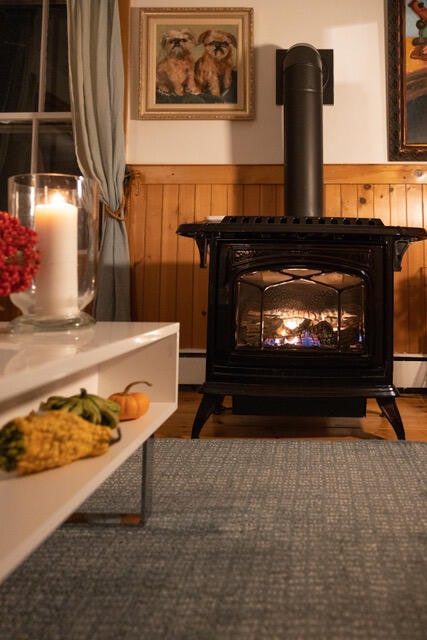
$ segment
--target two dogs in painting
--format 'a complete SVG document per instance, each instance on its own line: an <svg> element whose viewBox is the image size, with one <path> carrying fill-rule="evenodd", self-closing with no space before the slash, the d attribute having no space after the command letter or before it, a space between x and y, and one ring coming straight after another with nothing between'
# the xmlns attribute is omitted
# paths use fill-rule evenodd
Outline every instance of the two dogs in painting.
<svg viewBox="0 0 427 640"><path fill-rule="evenodd" d="M207 94L218 98L228 91L232 85L233 73L235 67L234 52L237 48L237 39L233 34L220 30L209 29L203 32L196 38L190 30L184 29L180 30L176 29L163 33L161 41L162 57L159 61L156 68L156 89L160 93L182 97L186 94L196 95ZM193 47L203 45L203 52L196 61L193 55Z"/></svg>

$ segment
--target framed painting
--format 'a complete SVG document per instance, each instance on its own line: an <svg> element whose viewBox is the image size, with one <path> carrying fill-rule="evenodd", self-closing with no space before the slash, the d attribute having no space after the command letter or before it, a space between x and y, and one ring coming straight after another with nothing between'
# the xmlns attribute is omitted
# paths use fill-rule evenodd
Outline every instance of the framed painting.
<svg viewBox="0 0 427 640"><path fill-rule="evenodd" d="M187 8L161 9L141 8L140 12L139 35L139 60L138 119L251 119L255 116L254 95L253 8Z"/></svg>
<svg viewBox="0 0 427 640"><path fill-rule="evenodd" d="M423 161L427 160L427 8L419 0L388 0L387 4L388 90L388 160Z"/></svg>

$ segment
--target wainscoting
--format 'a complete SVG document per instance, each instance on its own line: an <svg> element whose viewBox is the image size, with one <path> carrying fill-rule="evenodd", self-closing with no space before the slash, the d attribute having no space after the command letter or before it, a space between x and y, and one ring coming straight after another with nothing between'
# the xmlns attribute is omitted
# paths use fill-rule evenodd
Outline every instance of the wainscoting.
<svg viewBox="0 0 427 640"><path fill-rule="evenodd" d="M181 325L181 350L205 350L207 309L208 269L199 269L199 254L192 239L176 236L176 230L179 224L202 221L208 215L284 215L284 171L281 165L130 165L132 176L128 206L128 227L132 272L132 318L137 321L178 321ZM427 227L427 164L408 164L370 165L324 165L325 215L339 217L379 217L386 225ZM410 247L403 259L402 271L395 274L394 350L397 354L427 354L427 242L417 242Z"/></svg>

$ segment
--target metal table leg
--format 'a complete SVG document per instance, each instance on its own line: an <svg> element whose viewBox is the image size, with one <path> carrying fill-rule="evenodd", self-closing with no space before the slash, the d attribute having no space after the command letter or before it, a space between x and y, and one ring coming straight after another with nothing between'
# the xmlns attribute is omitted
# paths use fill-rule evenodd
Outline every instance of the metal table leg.
<svg viewBox="0 0 427 640"><path fill-rule="evenodd" d="M142 526L147 522L152 510L152 491L153 475L154 453L154 437L150 436L142 445L141 493L141 512L121 513L81 512L79 511L72 514L68 517L64 524L116 525L137 525Z"/></svg>

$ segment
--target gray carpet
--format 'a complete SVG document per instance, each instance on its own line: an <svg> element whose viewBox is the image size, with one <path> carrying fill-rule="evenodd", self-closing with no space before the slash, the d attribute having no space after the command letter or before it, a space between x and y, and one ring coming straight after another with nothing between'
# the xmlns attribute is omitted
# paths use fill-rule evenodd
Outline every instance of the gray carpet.
<svg viewBox="0 0 427 640"><path fill-rule="evenodd" d="M241 640L359 640L427 640L427 566L426 477L427 443L388 441L363 441L187 440L157 439L155 445L154 512L146 527L88 527L84 525L64 525L0 586L0 640ZM91 506L128 509L139 489L139 452L89 501Z"/></svg>

